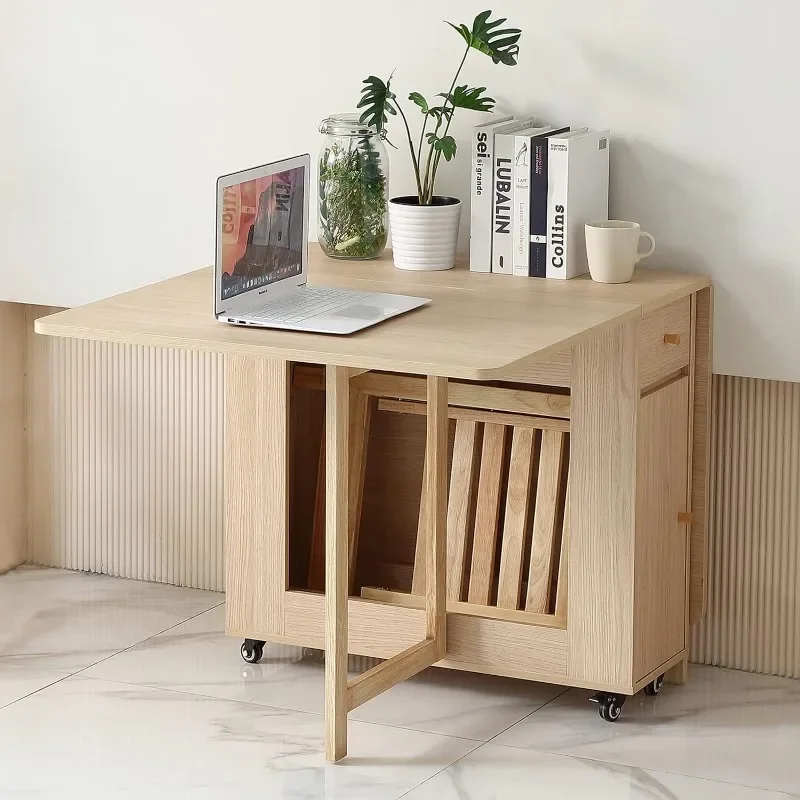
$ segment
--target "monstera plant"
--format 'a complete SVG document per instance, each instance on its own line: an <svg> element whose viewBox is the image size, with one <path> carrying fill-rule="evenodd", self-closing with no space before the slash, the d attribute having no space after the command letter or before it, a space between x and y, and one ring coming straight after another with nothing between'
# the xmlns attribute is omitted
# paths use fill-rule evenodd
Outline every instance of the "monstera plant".
<svg viewBox="0 0 800 800"><path fill-rule="evenodd" d="M465 41L466 47L448 91L437 94L434 102L429 101L420 92L411 92L407 99L417 106L422 115L421 129L418 137L414 136L403 108L391 88L392 76L385 81L375 75L365 79L359 108L364 108L360 120L377 128L380 133L385 132L389 116L399 115L404 126L414 171L419 205L432 205L435 181L441 158L450 161L456 156L458 142L448 133L456 108L490 113L495 105L495 99L485 94L486 87L471 88L467 85L457 85L467 57L473 49L490 57L495 64L516 65L521 30L516 28L504 28L505 18L491 20L492 11L488 10L476 15L471 27L447 22Z"/></svg>
<svg viewBox="0 0 800 800"><path fill-rule="evenodd" d="M365 80L358 108L362 109L361 122L369 125L388 138L387 124L390 117L398 117L402 122L416 180L416 195L391 198L389 212L394 260L396 267L418 270L448 269L454 265L461 208L460 199L436 195L434 190L441 158L448 162L456 157L458 143L449 131L457 108L488 113L495 107L495 100L486 94L486 87L472 87L458 82L470 51L482 53L496 64L516 66L521 29L505 26L506 18L492 19L492 10L486 10L477 15L471 25L446 23L457 32L466 45L459 64L448 90L430 100L414 90L407 98L421 115L419 132L413 132L405 111L392 86L392 75L385 80L372 75Z"/></svg>

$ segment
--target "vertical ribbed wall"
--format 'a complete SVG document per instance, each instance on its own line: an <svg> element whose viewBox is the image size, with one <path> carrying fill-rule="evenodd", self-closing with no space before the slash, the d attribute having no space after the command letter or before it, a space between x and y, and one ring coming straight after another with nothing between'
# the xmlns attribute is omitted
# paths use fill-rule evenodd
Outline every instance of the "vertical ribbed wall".
<svg viewBox="0 0 800 800"><path fill-rule="evenodd" d="M28 336L26 429L28 445L28 560L36 563L216 590L224 588L223 568L222 445L222 364L219 356L194 352L39 337L32 333L33 319L48 309L29 309Z"/></svg>
<svg viewBox="0 0 800 800"><path fill-rule="evenodd" d="M693 661L785 676L800 677L800 384L715 375L712 427L709 568L710 574L707 616L693 631L691 650Z"/></svg>
<svg viewBox="0 0 800 800"><path fill-rule="evenodd" d="M28 560L38 563L212 589L223 589L222 422L222 362L219 356L150 348L52 339L33 335L32 320L49 309L28 308L27 332ZM707 618L692 631L691 653L694 661L800 678L800 384L715 375L711 438L710 576Z"/></svg>

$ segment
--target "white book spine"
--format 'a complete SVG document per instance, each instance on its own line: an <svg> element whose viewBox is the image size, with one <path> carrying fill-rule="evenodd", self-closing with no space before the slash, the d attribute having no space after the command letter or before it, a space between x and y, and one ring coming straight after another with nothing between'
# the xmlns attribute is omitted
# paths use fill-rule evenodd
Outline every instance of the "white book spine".
<svg viewBox="0 0 800 800"><path fill-rule="evenodd" d="M513 202L513 172L515 136L510 133L495 135L494 154L494 193L492 211L492 247L491 272L503 274L513 274L512 210Z"/></svg>
<svg viewBox="0 0 800 800"><path fill-rule="evenodd" d="M494 130L498 125L512 120L511 116L499 118L492 123L477 126L473 129L472 146L471 198L470 217L470 271L489 273L491 270L492 222L493 164Z"/></svg>
<svg viewBox="0 0 800 800"><path fill-rule="evenodd" d="M530 184L532 155L531 150L531 136L520 135L515 137L513 174L514 178L513 195L513 213L512 228L513 250L513 275L528 277L529 274L529 260L530 248L529 244L530 226Z"/></svg>
<svg viewBox="0 0 800 800"><path fill-rule="evenodd" d="M546 278L564 279L568 277L566 268L568 252L568 211L569 147L568 140L553 138L549 140L548 164L548 193Z"/></svg>

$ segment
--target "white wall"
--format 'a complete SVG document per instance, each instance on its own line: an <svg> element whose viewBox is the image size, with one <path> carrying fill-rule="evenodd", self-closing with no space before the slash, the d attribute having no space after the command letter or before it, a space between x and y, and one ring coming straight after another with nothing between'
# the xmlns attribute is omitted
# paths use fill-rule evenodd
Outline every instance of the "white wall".
<svg viewBox="0 0 800 800"><path fill-rule="evenodd" d="M318 121L329 113L352 108L366 74L387 75L394 67L397 93L444 91L460 52L460 38L439 20L469 21L485 2L405 0L401 3L306 0L70 0L5 1L0 14L0 298L46 304L78 304L211 263L213 256L214 179L222 173L319 147ZM800 4L795 0L693 0L565 0L559 3L506 0L492 5L525 30L519 67L496 67L477 53L470 56L464 80L488 86L505 111L532 112L560 121L613 128L612 214L639 220L660 245L651 263L711 272L717 286L716 372L800 380L800 228L796 221L800 158L798 101ZM441 172L440 191L467 196L467 149ZM393 153L392 189L399 193L413 188L405 152ZM462 115L456 133L462 143L475 116Z"/></svg>

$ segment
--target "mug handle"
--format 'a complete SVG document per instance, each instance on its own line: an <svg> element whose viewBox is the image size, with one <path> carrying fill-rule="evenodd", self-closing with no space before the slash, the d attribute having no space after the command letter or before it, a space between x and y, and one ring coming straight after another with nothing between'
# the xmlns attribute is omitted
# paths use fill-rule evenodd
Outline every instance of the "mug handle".
<svg viewBox="0 0 800 800"><path fill-rule="evenodd" d="M641 241L641 237L646 237L650 242L650 247L648 251L644 253L639 253L637 247L637 262L644 258L651 256L654 252L656 245L655 239L651 234L644 231L640 231L640 243Z"/></svg>

